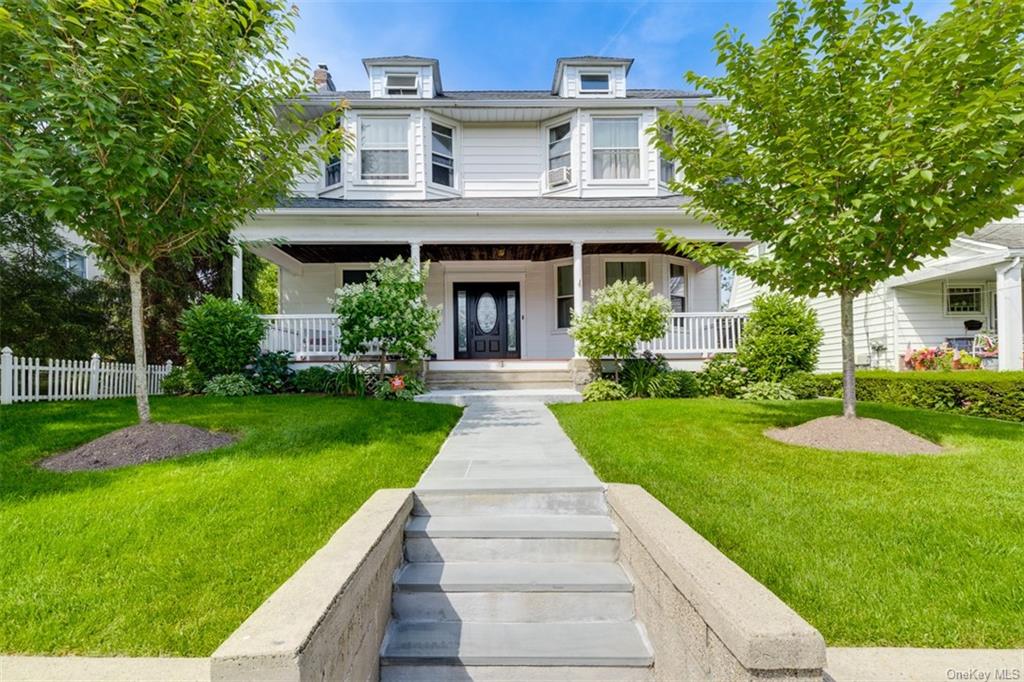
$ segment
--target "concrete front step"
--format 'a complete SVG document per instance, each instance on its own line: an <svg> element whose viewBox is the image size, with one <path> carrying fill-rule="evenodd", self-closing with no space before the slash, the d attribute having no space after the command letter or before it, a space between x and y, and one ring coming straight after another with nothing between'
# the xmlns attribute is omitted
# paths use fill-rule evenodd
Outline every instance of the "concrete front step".
<svg viewBox="0 0 1024 682"><path fill-rule="evenodd" d="M618 555L618 539L568 538L407 538L405 542L405 558L411 562L492 562L515 561L546 562L614 562Z"/></svg>
<svg viewBox="0 0 1024 682"><path fill-rule="evenodd" d="M438 383L457 383L468 386L478 383L483 383L511 385L542 382L557 383L572 385L572 375L567 369L561 370L548 370L510 371L451 371L441 371L429 370L426 374L426 382L430 385Z"/></svg>
<svg viewBox="0 0 1024 682"><path fill-rule="evenodd" d="M460 406L520 403L575 403L582 402L582 395L573 388L533 388L517 387L515 388L485 389L433 389L414 398L417 402L429 402Z"/></svg>
<svg viewBox="0 0 1024 682"><path fill-rule="evenodd" d="M594 666L649 667L654 662L651 649L640 629L634 622L616 623L512 623L440 622L423 623L395 621L390 626L382 648L381 666L402 665L530 666Z"/></svg>
<svg viewBox="0 0 1024 682"><path fill-rule="evenodd" d="M408 563L399 572L395 579L395 589L405 592L614 592L632 593L632 583L618 564L610 562L575 562L571 563L529 562L474 562L430 563Z"/></svg>
<svg viewBox="0 0 1024 682"><path fill-rule="evenodd" d="M416 489L414 493L413 515L420 516L534 515L599 515L609 513L603 488L595 489L590 485L579 488L570 490L503 490L481 491Z"/></svg>
<svg viewBox="0 0 1024 682"><path fill-rule="evenodd" d="M393 594L392 609L397 619L404 622L420 621L453 622L624 622L634 618L633 594L629 592L407 592L397 589Z"/></svg>
<svg viewBox="0 0 1024 682"><path fill-rule="evenodd" d="M594 667L572 666L546 667L509 666L420 665L391 665L380 668L380 682L468 682L565 682L570 680L574 682L652 682L654 678L652 667Z"/></svg>
<svg viewBox="0 0 1024 682"><path fill-rule="evenodd" d="M587 516L543 515L495 517L485 515L481 516L439 517L412 517L406 525L406 538L576 538L617 539L617 530L609 517L600 515Z"/></svg>

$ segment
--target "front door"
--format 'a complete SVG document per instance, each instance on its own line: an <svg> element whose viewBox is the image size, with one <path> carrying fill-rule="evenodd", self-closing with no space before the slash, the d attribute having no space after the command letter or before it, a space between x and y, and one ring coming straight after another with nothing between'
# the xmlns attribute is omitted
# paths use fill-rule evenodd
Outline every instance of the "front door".
<svg viewBox="0 0 1024 682"><path fill-rule="evenodd" d="M518 283L467 283L454 285L455 325L455 357L460 359L493 358L520 358L520 300Z"/></svg>

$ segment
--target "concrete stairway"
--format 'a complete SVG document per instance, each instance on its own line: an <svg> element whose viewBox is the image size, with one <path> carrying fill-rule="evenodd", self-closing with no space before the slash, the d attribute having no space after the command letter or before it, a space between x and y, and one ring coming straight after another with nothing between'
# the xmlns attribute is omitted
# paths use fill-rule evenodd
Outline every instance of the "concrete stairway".
<svg viewBox="0 0 1024 682"><path fill-rule="evenodd" d="M618 563L618 532L608 516L603 486L571 446L546 408L540 403L471 406L416 489L414 512L405 531L406 562L395 577L391 622L381 651L381 679L387 682L414 680L650 680L653 657L642 628L634 621L633 585ZM510 430L520 437L509 439Z"/></svg>
<svg viewBox="0 0 1024 682"><path fill-rule="evenodd" d="M427 370L426 383L429 390L484 390L507 389L550 389L573 388L572 377L568 369L520 369L516 370Z"/></svg>

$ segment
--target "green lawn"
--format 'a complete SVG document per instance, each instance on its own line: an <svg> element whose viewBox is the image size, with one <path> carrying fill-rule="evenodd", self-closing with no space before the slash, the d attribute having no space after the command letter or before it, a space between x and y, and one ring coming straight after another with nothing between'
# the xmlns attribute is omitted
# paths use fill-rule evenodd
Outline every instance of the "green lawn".
<svg viewBox="0 0 1024 682"><path fill-rule="evenodd" d="M235 432L243 436L237 444L211 453L105 472L58 474L38 469L31 464L49 453L59 452L134 422L134 402L121 400L4 406L0 412L0 653L208 656L247 616L318 548L377 488L413 486L458 418L459 409L444 406L293 395L227 399L205 398L160 398L153 400L153 419Z"/></svg>
<svg viewBox="0 0 1024 682"><path fill-rule="evenodd" d="M779 444L760 435L768 427L793 425L818 416L840 413L837 401L757 403L708 399L553 405L557 417L603 481L641 484L717 547L785 601L821 631L831 646L1024 647L1024 425L912 409L862 404L861 415L885 419L953 449L949 455L908 457L828 452Z"/></svg>

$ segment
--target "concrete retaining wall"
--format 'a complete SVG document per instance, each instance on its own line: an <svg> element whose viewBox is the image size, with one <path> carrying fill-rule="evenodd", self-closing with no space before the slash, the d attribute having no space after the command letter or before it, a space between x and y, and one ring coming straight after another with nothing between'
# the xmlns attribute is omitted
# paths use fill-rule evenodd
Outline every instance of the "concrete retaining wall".
<svg viewBox="0 0 1024 682"><path fill-rule="evenodd" d="M620 533L620 560L634 580L637 618L646 627L655 652L655 679L660 680L821 680L826 659L825 641L817 630L639 486L611 484L607 496L612 515Z"/></svg>
<svg viewBox="0 0 1024 682"><path fill-rule="evenodd" d="M393 574L401 563L404 526L412 508L412 495L409 489L378 490L334 535L331 539L264 603L220 646L211 659L211 680L249 682L271 679L275 682L338 679L374 680L378 679L379 649L390 615Z"/></svg>

